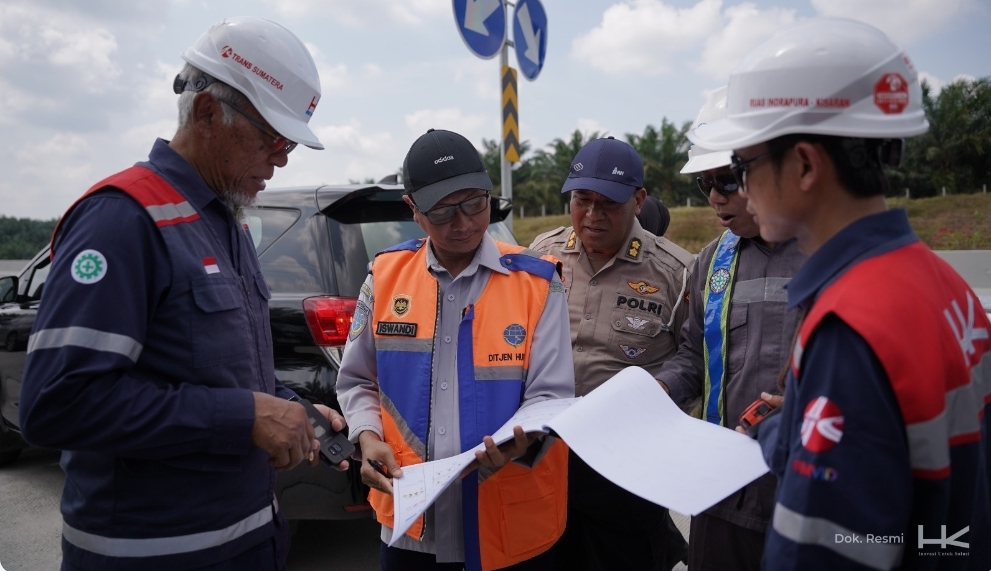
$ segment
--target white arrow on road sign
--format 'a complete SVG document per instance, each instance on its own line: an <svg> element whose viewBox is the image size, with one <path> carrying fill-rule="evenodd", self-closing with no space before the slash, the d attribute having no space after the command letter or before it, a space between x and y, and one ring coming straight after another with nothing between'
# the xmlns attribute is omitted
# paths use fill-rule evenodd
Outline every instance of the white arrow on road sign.
<svg viewBox="0 0 991 571"><path fill-rule="evenodd" d="M494 57L501 51L507 35L507 17L504 0L452 0L454 20L461 36L466 46L472 53L481 58L488 59Z"/></svg>
<svg viewBox="0 0 991 571"><path fill-rule="evenodd" d="M516 0L513 22L514 45L519 65L519 70L525 78L531 81L535 80L542 68L545 61L548 36L548 26L547 15L540 0Z"/></svg>
<svg viewBox="0 0 991 571"><path fill-rule="evenodd" d="M487 18L501 6L500 0L468 0L465 7L464 28L488 37L489 32L484 22Z"/></svg>
<svg viewBox="0 0 991 571"><path fill-rule="evenodd" d="M539 51L541 32L540 30L534 30L531 20L528 7L525 3L518 11L518 17L527 47L523 55L537 66L541 64Z"/></svg>

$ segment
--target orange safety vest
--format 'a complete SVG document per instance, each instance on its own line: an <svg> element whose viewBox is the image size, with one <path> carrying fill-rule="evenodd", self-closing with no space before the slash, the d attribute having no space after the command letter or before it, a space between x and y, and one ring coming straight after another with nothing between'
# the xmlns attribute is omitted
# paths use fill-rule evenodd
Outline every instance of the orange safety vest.
<svg viewBox="0 0 991 571"><path fill-rule="evenodd" d="M544 308L558 260L516 246L497 242L502 266L512 271L507 275L493 271L479 299L464 310L457 341L457 372L459 396L459 423L462 452L474 447L508 420L520 408L534 331ZM391 446L400 467L423 462L427 457L433 351L438 313L438 282L427 270L425 239L406 242L377 255L370 270L374 276L374 300L371 326L375 341L384 440ZM511 462L486 479L477 470L462 480L466 569L499 570L547 551L563 533L566 520L567 494L567 447L558 440L532 469ZM394 509L392 497L373 489L368 496L379 522L392 528ZM422 540L424 525L422 516L406 533L415 540Z"/></svg>

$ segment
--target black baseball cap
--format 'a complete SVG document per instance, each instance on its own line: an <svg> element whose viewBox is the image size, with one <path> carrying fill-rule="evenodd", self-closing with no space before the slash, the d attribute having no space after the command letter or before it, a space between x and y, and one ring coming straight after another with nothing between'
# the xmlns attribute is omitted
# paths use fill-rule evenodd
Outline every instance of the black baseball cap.
<svg viewBox="0 0 991 571"><path fill-rule="evenodd" d="M638 153L630 144L610 137L591 140L579 151L572 162L569 174L562 188L562 193L577 190L589 190L599 193L616 202L626 203L636 190L643 187L643 177L644 173L642 161Z"/></svg>
<svg viewBox="0 0 991 571"><path fill-rule="evenodd" d="M461 190L474 188L491 191L493 187L492 182L476 149L466 138L459 134L444 130L430 129L416 140L407 154L403 164L403 183L407 194L411 196L417 207L422 211L430 210L442 199L448 195Z"/></svg>

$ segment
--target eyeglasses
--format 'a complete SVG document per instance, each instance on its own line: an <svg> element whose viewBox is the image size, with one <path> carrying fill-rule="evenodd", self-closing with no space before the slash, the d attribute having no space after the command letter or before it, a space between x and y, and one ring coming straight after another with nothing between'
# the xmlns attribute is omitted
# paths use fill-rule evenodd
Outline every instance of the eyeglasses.
<svg viewBox="0 0 991 571"><path fill-rule="evenodd" d="M760 161L780 153L788 149L788 147L773 149L750 159L745 160L734 153L731 157L731 163L730 168L735 179L741 189L746 193L747 187L747 173L751 166Z"/></svg>
<svg viewBox="0 0 991 571"><path fill-rule="evenodd" d="M284 152L288 154L296 148L297 143L290 140L283 136L275 134L266 126L252 117L232 103L219 97L214 98L227 105L245 118L249 123L262 132L266 139L270 141L266 144L267 148Z"/></svg>
<svg viewBox="0 0 991 571"><path fill-rule="evenodd" d="M722 196L727 197L738 191L740 186L733 174L723 174L708 180L699 175L696 179L699 189L703 195L708 200L711 190L714 189Z"/></svg>
<svg viewBox="0 0 991 571"><path fill-rule="evenodd" d="M427 211L421 211L433 225L442 225L448 223L454 219L457 210L459 209L467 216L474 216L484 211L488 205L490 193L486 191L484 194L473 197L456 204L440 206Z"/></svg>

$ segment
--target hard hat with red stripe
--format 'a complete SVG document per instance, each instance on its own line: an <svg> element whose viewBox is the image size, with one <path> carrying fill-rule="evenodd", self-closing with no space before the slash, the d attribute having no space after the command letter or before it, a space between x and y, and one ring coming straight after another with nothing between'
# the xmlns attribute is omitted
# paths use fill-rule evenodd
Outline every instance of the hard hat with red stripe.
<svg viewBox="0 0 991 571"><path fill-rule="evenodd" d="M812 134L855 138L898 139L925 133L929 127L922 105L922 95L917 73L908 56L877 28L861 22L842 19L815 19L792 26L748 53L730 76L727 93L726 118L693 128L688 135L693 143L712 150L742 149L789 134Z"/></svg>

